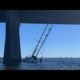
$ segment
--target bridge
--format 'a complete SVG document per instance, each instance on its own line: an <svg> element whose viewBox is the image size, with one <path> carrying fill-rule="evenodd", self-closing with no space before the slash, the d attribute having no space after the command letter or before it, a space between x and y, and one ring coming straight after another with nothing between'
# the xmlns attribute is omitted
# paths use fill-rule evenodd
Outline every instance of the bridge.
<svg viewBox="0 0 80 80"><path fill-rule="evenodd" d="M6 34L5 45L4 54L3 63L6 65L13 64L17 65L16 64L18 65L21 61L21 55L20 42L19 31L20 23L39 23L43 24L41 23L52 24L80 24L80 10L0 10L0 22L6 22Z"/></svg>

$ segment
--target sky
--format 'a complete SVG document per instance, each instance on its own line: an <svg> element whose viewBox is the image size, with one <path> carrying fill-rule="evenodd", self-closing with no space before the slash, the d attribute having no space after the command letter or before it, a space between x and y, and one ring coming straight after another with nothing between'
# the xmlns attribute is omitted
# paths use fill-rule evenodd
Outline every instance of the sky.
<svg viewBox="0 0 80 80"><path fill-rule="evenodd" d="M64 24L53 24L53 28L49 36L48 37L46 42L42 48L38 56L38 57L42 56L43 57L80 57L80 25ZM22 58L26 57L27 56L31 56L38 41L46 25L47 24L34 24L26 23L24 24L22 23L21 22L19 31L20 35L20 40L21 50L21 54ZM5 40L5 32L6 24L4 23L0 23L0 57L3 57L4 55L4 48L5 44L4 46ZM51 25L50 23L48 27L51 27Z"/></svg>

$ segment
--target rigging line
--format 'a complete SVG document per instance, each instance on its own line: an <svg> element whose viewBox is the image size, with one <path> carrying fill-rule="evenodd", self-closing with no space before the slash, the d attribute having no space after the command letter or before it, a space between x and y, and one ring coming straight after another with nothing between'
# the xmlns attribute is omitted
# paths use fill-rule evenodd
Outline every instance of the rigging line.
<svg viewBox="0 0 80 80"><path fill-rule="evenodd" d="M33 57L34 55L37 50L37 48L45 32L48 26L48 25L47 23L46 27L45 27L43 32L35 48L32 55Z"/></svg>
<svg viewBox="0 0 80 80"><path fill-rule="evenodd" d="M51 31L53 27L53 23L50 29L49 27L49 30L44 39L41 46L40 47L36 55L36 57L39 53L42 47L46 40L49 35L49 34Z"/></svg>

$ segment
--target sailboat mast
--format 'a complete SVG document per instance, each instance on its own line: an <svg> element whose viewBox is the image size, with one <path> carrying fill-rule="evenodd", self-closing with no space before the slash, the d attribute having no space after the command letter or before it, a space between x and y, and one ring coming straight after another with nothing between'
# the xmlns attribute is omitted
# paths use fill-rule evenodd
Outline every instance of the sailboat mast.
<svg viewBox="0 0 80 80"><path fill-rule="evenodd" d="M37 47L38 47L41 40L48 26L48 25L47 23L46 27L45 27L43 32L36 46L32 55L33 57L36 51L37 51Z"/></svg>
<svg viewBox="0 0 80 80"><path fill-rule="evenodd" d="M39 53L43 45L46 41L46 40L50 33L53 27L53 24L50 29L49 27L49 30L44 39L36 55L36 57Z"/></svg>

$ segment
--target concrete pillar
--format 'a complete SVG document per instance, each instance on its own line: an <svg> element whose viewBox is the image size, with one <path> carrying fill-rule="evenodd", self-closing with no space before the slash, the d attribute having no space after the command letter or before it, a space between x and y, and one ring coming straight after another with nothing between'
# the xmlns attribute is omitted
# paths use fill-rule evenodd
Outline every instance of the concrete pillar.
<svg viewBox="0 0 80 80"><path fill-rule="evenodd" d="M6 36L5 45L4 54L4 58L3 63L7 65L9 64L14 65L20 63L21 59L21 54L20 47L20 43L19 30L20 23L19 20L19 15L17 10L7 10L6 13Z"/></svg>

